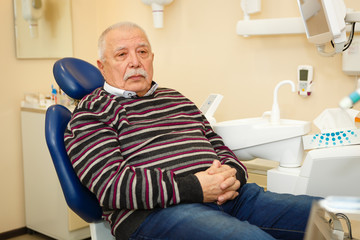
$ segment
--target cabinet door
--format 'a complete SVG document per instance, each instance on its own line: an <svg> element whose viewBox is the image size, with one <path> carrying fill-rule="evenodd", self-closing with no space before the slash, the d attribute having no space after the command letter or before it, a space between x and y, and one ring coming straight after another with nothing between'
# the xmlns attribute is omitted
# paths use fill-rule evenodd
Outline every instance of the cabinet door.
<svg viewBox="0 0 360 240"><path fill-rule="evenodd" d="M71 239L71 231L85 227L86 236L89 237L90 235L88 228L88 224L81 219L75 214L69 214L70 211L65 200L49 153L47 147L45 139L45 112L37 111L22 111L21 114L23 155L24 173L25 199L26 226L31 229L52 237L58 239Z"/></svg>

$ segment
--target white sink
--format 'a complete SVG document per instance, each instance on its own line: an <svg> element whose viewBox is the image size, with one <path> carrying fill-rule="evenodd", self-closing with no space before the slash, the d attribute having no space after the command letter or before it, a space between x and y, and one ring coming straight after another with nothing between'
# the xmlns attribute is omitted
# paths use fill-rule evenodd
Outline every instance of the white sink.
<svg viewBox="0 0 360 240"><path fill-rule="evenodd" d="M311 122L285 119L281 119L276 123L271 123L270 119L265 117L260 118L250 118L221 122L213 124L214 130L223 138L225 145L229 147L236 155L241 160L250 160L256 158L263 158L280 162L280 165L285 167L297 167L301 165L303 150L301 136L302 136L310 132L311 126Z"/></svg>
<svg viewBox="0 0 360 240"><path fill-rule="evenodd" d="M240 160L251 160L255 158L261 158L278 161L282 167L298 167L301 165L303 153L302 136L310 132L311 127L310 122L284 119L280 119L280 112L277 97L279 88L284 85L291 85L293 92L295 92L295 84L289 80L285 80L280 82L276 85L274 90L272 110L264 113L262 117L258 118L251 118L241 119L216 123L211 123L214 130L223 138L225 145L231 149Z"/></svg>
<svg viewBox="0 0 360 240"><path fill-rule="evenodd" d="M310 122L293 120L284 119L280 119L280 122L277 124L271 124L268 118L247 118L245 119L241 119L221 122L215 123L213 127L218 134L223 137L226 145L232 149L246 148L247 147L272 142L303 135L307 134L311 129Z"/></svg>

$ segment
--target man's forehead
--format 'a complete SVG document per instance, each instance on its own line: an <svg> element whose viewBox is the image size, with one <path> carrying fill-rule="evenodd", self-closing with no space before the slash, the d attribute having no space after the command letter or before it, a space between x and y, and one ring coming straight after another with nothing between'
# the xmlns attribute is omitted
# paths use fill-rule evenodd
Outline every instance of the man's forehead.
<svg viewBox="0 0 360 240"><path fill-rule="evenodd" d="M115 46L115 51L119 51L122 50L127 49L130 47L127 45L119 45ZM145 43L139 43L135 45L135 48L139 48L143 47L150 48L149 44Z"/></svg>
<svg viewBox="0 0 360 240"><path fill-rule="evenodd" d="M138 46L150 46L150 45L146 36L141 30L137 29L115 29L108 33L107 38L107 42L109 43L113 42L114 43L120 44L124 44L124 48L126 44L134 44Z"/></svg>

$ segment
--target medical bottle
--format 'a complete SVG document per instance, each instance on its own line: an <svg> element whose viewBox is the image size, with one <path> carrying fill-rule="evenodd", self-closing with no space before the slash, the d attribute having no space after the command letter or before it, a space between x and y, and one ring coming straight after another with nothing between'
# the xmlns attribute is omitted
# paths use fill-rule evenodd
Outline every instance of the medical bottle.
<svg viewBox="0 0 360 240"><path fill-rule="evenodd" d="M54 104L57 104L57 90L52 86L54 85L51 85L52 89L51 94L51 99Z"/></svg>

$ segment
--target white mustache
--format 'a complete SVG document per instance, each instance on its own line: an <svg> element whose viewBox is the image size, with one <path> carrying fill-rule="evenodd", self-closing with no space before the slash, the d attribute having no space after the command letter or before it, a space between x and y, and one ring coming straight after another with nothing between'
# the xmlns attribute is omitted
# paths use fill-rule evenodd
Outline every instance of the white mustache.
<svg viewBox="0 0 360 240"><path fill-rule="evenodd" d="M131 69L126 72L124 76L124 80L126 81L127 80L131 77L136 75L140 75L144 77L145 78L149 77L148 76L147 72L143 69L139 68L140 69Z"/></svg>

